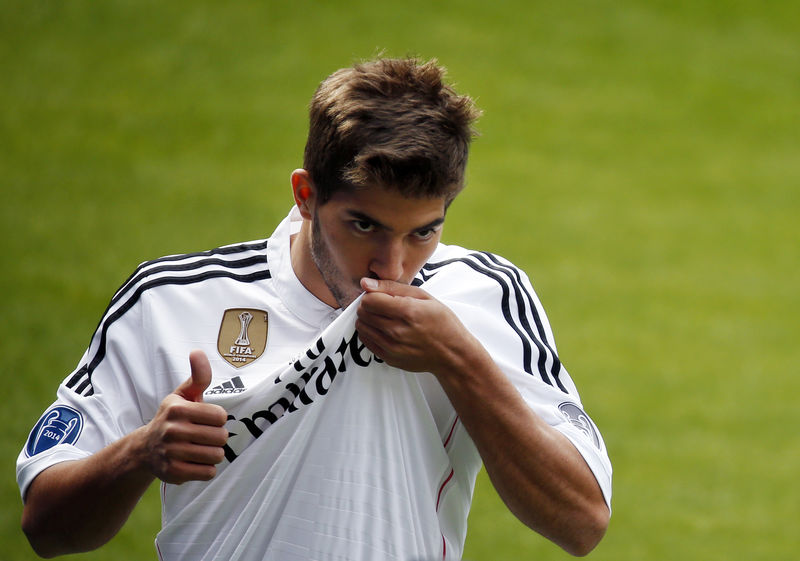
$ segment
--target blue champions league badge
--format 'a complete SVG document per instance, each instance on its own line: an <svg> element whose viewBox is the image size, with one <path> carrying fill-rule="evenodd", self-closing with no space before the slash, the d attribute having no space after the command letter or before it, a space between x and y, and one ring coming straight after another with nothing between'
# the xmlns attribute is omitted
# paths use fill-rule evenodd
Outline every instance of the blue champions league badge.
<svg viewBox="0 0 800 561"><path fill-rule="evenodd" d="M578 406L574 403L570 402L564 402L559 405L559 410L569 422L583 432L593 443L600 450L600 439L593 423L585 412Z"/></svg>
<svg viewBox="0 0 800 561"><path fill-rule="evenodd" d="M31 457L60 444L72 444L77 441L83 427L83 418L80 412L70 407L63 405L58 405L48 410L40 419L34 427L29 436L25 450L27 456Z"/></svg>

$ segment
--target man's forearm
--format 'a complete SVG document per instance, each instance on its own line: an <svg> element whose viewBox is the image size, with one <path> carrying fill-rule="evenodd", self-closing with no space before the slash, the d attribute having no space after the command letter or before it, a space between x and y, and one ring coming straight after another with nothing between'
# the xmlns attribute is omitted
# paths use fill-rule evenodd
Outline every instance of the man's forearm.
<svg viewBox="0 0 800 561"><path fill-rule="evenodd" d="M109 541L120 529L141 497L155 477L142 465L137 456L135 444L140 435L136 431L87 458L55 464L38 475L27 490L22 521L22 528L36 553L43 557L49 557L92 550Z"/></svg>
<svg viewBox="0 0 800 561"><path fill-rule="evenodd" d="M567 438L546 423L530 409L516 390L481 347L472 346L470 350L464 349L457 354L465 366L438 377L466 429L475 443L494 486L510 510L524 523L575 555L585 555L596 545L605 533L609 512L594 476L580 454ZM491 400L480 397L491 394Z"/></svg>

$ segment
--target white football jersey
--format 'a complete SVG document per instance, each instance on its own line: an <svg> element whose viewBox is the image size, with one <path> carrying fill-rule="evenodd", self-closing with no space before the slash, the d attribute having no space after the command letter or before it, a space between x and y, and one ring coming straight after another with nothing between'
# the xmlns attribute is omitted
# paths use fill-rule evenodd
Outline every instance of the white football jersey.
<svg viewBox="0 0 800 561"><path fill-rule="evenodd" d="M160 560L290 561L295 560L424 560L461 558L474 484L481 458L442 389L432 374L400 371L381 362L361 344L354 327L356 304L342 311L330 308L308 292L294 275L289 256L289 236L299 229L299 216L294 210L269 239L195 254L167 257L141 265L112 299L78 368L60 384L56 400L34 427L17 463L17 478L22 494L38 472L58 462L86 457L151 420L163 398L190 376L188 353L197 348L207 352L214 376L203 400L221 405L228 412L226 456L213 481L162 486L163 527L155 541ZM532 409L571 440L593 471L610 506L611 467L601 435L583 409L574 384L560 362L547 318L524 273L496 255L441 244L413 282L449 306L486 348Z"/></svg>

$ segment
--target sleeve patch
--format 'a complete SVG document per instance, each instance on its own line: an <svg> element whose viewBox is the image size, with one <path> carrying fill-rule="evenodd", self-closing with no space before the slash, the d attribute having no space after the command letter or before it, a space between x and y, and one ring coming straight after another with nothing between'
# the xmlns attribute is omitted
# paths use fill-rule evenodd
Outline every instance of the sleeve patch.
<svg viewBox="0 0 800 561"><path fill-rule="evenodd" d="M83 416L77 409L63 405L57 405L47 410L35 425L29 436L25 449L26 456L31 457L47 450L59 444L72 444L76 442L83 428Z"/></svg>
<svg viewBox="0 0 800 561"><path fill-rule="evenodd" d="M594 444L596 448L601 449L600 440L598 432L590 418L579 406L572 402L563 402L557 407L567 421L584 433L590 441Z"/></svg>

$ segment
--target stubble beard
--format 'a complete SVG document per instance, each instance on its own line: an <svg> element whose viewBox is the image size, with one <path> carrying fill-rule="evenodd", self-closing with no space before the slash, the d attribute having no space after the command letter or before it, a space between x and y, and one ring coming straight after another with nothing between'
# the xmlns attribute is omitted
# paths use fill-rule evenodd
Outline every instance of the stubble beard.
<svg viewBox="0 0 800 561"><path fill-rule="evenodd" d="M361 291L359 286L348 284L348 281L337 267L331 254L331 250L323 239L319 219L315 212L312 222L311 253L312 260L319 271L324 282L339 306L343 309L356 299Z"/></svg>

